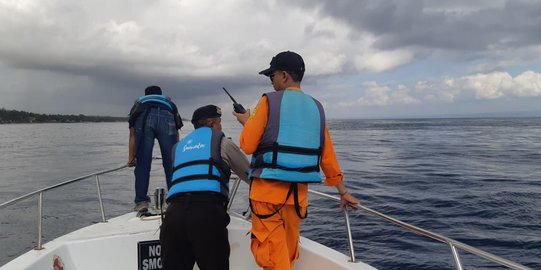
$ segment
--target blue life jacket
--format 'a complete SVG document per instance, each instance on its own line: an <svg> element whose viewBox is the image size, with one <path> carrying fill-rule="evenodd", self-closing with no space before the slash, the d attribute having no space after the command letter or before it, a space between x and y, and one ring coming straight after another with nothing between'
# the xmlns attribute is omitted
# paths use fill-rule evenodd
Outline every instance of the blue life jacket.
<svg viewBox="0 0 541 270"><path fill-rule="evenodd" d="M172 113L175 117L177 129L182 127L183 123L178 115L178 110L176 106L169 97L162 95L146 95L138 98L130 111L129 116L129 126L133 127L137 118L142 114L146 117L149 108L155 108L157 107L168 111Z"/></svg>
<svg viewBox="0 0 541 270"><path fill-rule="evenodd" d="M315 99L299 90L289 90L285 90L263 94L267 97L269 110L267 125L260 143L252 158L251 168L251 177L255 177L297 183L317 183L323 181L319 167L324 140L325 117L322 105Z"/></svg>
<svg viewBox="0 0 541 270"><path fill-rule="evenodd" d="M173 111L175 106L168 97L167 97L163 95L146 95L138 98L138 102L143 103L141 104L149 103L153 103L162 104L166 106L171 111Z"/></svg>
<svg viewBox="0 0 541 270"><path fill-rule="evenodd" d="M222 160L220 148L222 139L225 134L213 130L207 127L201 127L193 131L177 143L173 148L173 170L171 186L169 188L167 201L176 196L184 193L203 192L215 192L222 195L226 201L229 195L229 180L231 172L229 166Z"/></svg>

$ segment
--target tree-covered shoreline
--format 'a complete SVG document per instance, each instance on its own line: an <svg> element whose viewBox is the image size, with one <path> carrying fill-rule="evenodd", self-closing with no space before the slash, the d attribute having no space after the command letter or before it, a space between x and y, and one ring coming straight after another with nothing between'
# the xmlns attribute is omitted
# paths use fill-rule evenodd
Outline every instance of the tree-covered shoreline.
<svg viewBox="0 0 541 270"><path fill-rule="evenodd" d="M30 112L14 110L8 110L4 108L0 108L0 124L19 123L67 123L90 122L114 122L127 121L127 117L99 116L88 116L81 114L77 115L43 114L39 114Z"/></svg>

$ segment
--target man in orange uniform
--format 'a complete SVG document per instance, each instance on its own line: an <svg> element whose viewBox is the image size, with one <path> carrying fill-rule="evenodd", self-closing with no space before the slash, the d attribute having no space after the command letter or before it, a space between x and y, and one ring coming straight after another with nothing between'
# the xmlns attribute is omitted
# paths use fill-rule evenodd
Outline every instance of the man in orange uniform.
<svg viewBox="0 0 541 270"><path fill-rule="evenodd" d="M307 214L307 203L308 182L321 182L321 169L325 176L325 185L336 187L341 198L340 207L349 206L353 208L360 202L349 193L343 183L343 174L340 168L334 151L333 144L326 126L323 108L319 102L301 91L300 86L305 68L303 57L293 52L288 51L280 53L273 58L269 68L258 73L269 77L276 92L264 94L251 115L249 109L245 114L233 113L244 127L240 139L240 147L247 154L252 154L250 202L253 214L252 219L252 239L251 248L257 264L267 270L283 270L292 269L299 255L299 227L302 220Z"/></svg>

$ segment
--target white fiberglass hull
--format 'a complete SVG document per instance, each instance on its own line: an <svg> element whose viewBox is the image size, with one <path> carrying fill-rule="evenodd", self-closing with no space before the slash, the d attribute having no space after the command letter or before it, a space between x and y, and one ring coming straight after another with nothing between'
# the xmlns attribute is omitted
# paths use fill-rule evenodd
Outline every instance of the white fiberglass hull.
<svg viewBox="0 0 541 270"><path fill-rule="evenodd" d="M144 218L136 217L136 213L129 213L102 223L95 224L62 236L44 245L42 250L32 250L22 255L0 268L0 270L17 269L39 270L46 269L55 269L53 265L62 265L64 270L127 269L141 269L145 270L158 269L161 263L159 247L155 245L159 236L159 229L160 220L159 216ZM366 270L375 268L361 262L353 263L348 262L348 257L334 250L306 238L301 237L300 244L300 258L295 267L296 270L329 269L338 270L343 269ZM250 249L250 238L247 234L251 223L239 217L231 216L231 222L228 227L231 250L230 263L230 270L241 270L260 269L254 262Z"/></svg>

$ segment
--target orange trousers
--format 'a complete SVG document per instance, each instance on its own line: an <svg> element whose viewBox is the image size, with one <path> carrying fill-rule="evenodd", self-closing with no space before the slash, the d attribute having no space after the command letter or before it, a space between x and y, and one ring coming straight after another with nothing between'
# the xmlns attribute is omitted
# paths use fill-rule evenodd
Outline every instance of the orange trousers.
<svg viewBox="0 0 541 270"><path fill-rule="evenodd" d="M279 212L271 217L264 219L260 219L254 214L252 215L251 244L251 250L257 264L265 270L291 270L299 256L299 227L302 221L298 216L293 205L284 205ZM252 201L252 207L254 212L261 215L270 214L280 207L279 205L256 201ZM302 215L306 212L306 209L304 206L301 210Z"/></svg>

